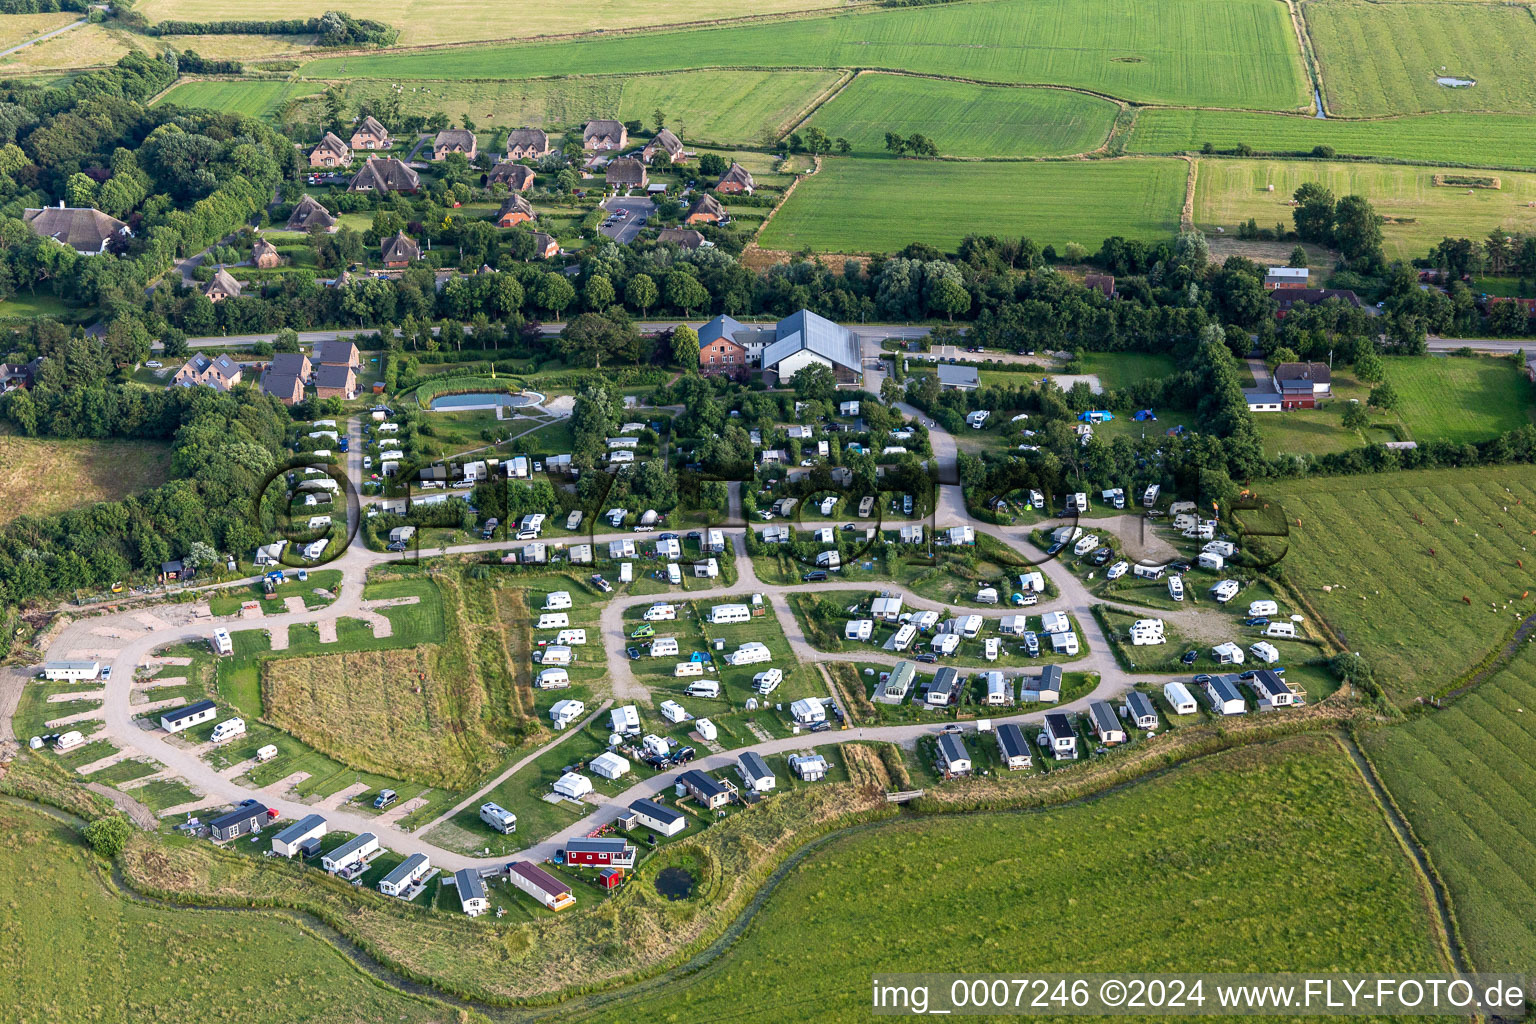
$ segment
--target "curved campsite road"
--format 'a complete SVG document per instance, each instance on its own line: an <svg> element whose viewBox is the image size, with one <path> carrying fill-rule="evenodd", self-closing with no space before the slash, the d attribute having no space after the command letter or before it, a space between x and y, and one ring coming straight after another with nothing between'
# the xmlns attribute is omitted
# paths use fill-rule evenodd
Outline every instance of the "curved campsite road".
<svg viewBox="0 0 1536 1024"><path fill-rule="evenodd" d="M152 604L70 623L49 647L57 658L93 658L113 665L113 679L105 688L103 736L158 760L217 804L257 797L291 820L316 809L278 789L280 784L253 790L217 773L191 745L137 718L130 697L135 669L156 649L178 642L208 642L215 628L260 628L283 638L289 626L347 617L380 620L362 595L368 569L389 563L393 557L354 546L326 567L342 570L341 596L326 608L264 615L257 620L211 616L207 604ZM1090 650L1062 667L1097 672L1101 680L1093 692L1077 700L1033 711L995 717L994 722L1036 723L1049 710L1082 710L1092 700L1109 698L1127 689L1134 679L1117 665L1089 607L1099 602L1076 577L1047 562L1041 566L1055 584L1060 595L1030 610L1034 614L1057 607L1074 612ZM739 576L735 585L685 593L692 602L758 591L768 598L796 657L806 664L834 661L893 662L898 658L875 649L836 653L815 650L787 606L788 595L803 588L761 583L745 550L744 526L740 521L729 531ZM775 754L833 745L852 740L879 740L908 746L938 731L938 723L856 727L787 737L697 758L689 768L707 770L730 766L745 750ZM325 810L333 829L378 834L383 845L402 853L424 853L446 869L502 863L506 858L478 858L439 848L422 837L353 810ZM612 600L601 610L601 632L612 653L610 672L616 699L649 699L650 691L634 678L625 656L624 610L661 599L661 595L635 595ZM582 836L613 819L617 806L666 790L684 768L645 779L520 855L537 860L551 856L570 838ZM957 608L957 604L935 602L892 585L831 581L817 590L863 592L881 588L917 608ZM450 814L469 806L520 767L577 731L567 730L501 773L494 782L463 799ZM961 488L951 484L940 486L940 508L963 523ZM1009 544L1027 544L1027 529L973 525ZM446 553L488 552L513 548L516 542L488 542L447 547ZM953 437L934 427L935 460L953 459ZM955 667L981 669L989 667L950 661ZM1001 613L996 607L976 607L975 612ZM617 533L595 541L636 535ZM1140 672L1136 679L1157 678Z"/></svg>

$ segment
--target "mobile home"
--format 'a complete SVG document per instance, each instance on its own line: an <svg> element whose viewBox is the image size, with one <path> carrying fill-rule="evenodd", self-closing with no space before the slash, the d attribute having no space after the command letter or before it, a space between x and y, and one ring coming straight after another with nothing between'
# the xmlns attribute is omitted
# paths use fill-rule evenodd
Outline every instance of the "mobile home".
<svg viewBox="0 0 1536 1024"><path fill-rule="evenodd" d="M177 733L197 725L213 720L217 714L217 708L213 701L203 700L168 711L160 717L161 727L168 733Z"/></svg>
<svg viewBox="0 0 1536 1024"><path fill-rule="evenodd" d="M269 811L265 805L255 800L250 800L233 810L213 818L209 823L211 839L217 842L227 841L260 830L269 820Z"/></svg>
<svg viewBox="0 0 1536 1024"><path fill-rule="evenodd" d="M381 880L378 885L379 891L386 895L399 897L411 891L414 886L431 871L430 859L423 853L413 853Z"/></svg>
<svg viewBox="0 0 1536 1024"><path fill-rule="evenodd" d="M1246 704L1234 681L1235 677L1227 675L1212 676L1205 684L1205 690L1213 711L1221 715L1232 715L1246 713Z"/></svg>
<svg viewBox="0 0 1536 1024"><path fill-rule="evenodd" d="M1032 756L1021 729L1015 723L1004 723L995 730L994 734L1000 756L1005 766L1011 771L1023 770L1031 767Z"/></svg>
<svg viewBox="0 0 1536 1024"><path fill-rule="evenodd" d="M370 832L363 832L322 857L322 867L329 873L335 874L360 864L370 855L379 849L378 837Z"/></svg>
<svg viewBox="0 0 1536 1024"><path fill-rule="evenodd" d="M1154 729L1159 725L1158 716L1150 699L1146 694L1133 690L1126 694L1125 708L1127 717L1139 728L1149 730Z"/></svg>
<svg viewBox="0 0 1536 1024"><path fill-rule="evenodd" d="M741 623L751 621L751 610L746 604L726 604L713 606L710 611L710 621L713 625Z"/></svg>
<svg viewBox="0 0 1536 1024"><path fill-rule="evenodd" d="M327 834L328 828L326 820L318 814L310 814L280 831L272 840L271 851L275 855L291 859L308 841L320 838Z"/></svg>
<svg viewBox="0 0 1536 1024"><path fill-rule="evenodd" d="M1113 707L1107 701L1097 700L1090 703L1088 709L1089 719L1100 742L1106 745L1113 745L1126 742L1127 736Z"/></svg>
<svg viewBox="0 0 1536 1024"><path fill-rule="evenodd" d="M1045 715L1043 726L1044 745L1049 749L1054 758L1074 761L1077 757L1077 738L1067 714L1056 712Z"/></svg>
<svg viewBox="0 0 1536 1024"><path fill-rule="evenodd" d="M945 733L938 736L937 753L938 766L946 777L970 775L972 771L972 760L960 736L954 733Z"/></svg>
<svg viewBox="0 0 1536 1024"><path fill-rule="evenodd" d="M1163 688L1164 697L1172 709L1172 713L1180 715L1193 714L1198 710L1196 701L1182 682L1175 681L1165 684Z"/></svg>

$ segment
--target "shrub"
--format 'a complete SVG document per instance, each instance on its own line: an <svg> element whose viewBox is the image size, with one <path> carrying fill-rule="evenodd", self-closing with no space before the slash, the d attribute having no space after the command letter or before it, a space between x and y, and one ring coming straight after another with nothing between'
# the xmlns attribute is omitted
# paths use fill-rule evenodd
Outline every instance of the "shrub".
<svg viewBox="0 0 1536 1024"><path fill-rule="evenodd" d="M134 828L125 817L118 815L112 815L95 819L87 825L83 831L83 836L89 846L97 853L110 859L116 857L125 847Z"/></svg>

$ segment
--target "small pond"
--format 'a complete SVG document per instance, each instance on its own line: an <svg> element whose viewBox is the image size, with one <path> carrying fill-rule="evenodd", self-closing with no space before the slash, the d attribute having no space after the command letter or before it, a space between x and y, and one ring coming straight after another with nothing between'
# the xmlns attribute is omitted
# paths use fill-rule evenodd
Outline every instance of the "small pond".
<svg viewBox="0 0 1536 1024"><path fill-rule="evenodd" d="M661 870L656 877L655 886L659 893L674 901L688 898L693 892L695 880L692 874L685 869L677 866L670 866Z"/></svg>
<svg viewBox="0 0 1536 1024"><path fill-rule="evenodd" d="M510 408L521 408L537 404L543 400L543 396L532 392L513 394L501 392L472 392L459 394L441 395L431 400L428 408L432 411L478 409L487 409L499 406Z"/></svg>
<svg viewBox="0 0 1536 1024"><path fill-rule="evenodd" d="M1438 76L1436 79L1437 83L1443 86L1451 88L1466 88L1474 86L1476 84L1475 80L1450 76Z"/></svg>

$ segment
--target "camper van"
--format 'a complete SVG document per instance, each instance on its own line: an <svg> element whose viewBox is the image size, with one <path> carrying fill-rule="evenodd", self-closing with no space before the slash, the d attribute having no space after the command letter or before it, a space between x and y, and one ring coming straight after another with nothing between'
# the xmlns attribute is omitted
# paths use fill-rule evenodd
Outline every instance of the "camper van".
<svg viewBox="0 0 1536 1024"><path fill-rule="evenodd" d="M1237 580L1227 579L1219 582L1210 589L1216 601L1224 604L1229 602L1236 596L1240 589L1240 585Z"/></svg>
<svg viewBox="0 0 1536 1024"><path fill-rule="evenodd" d="M751 621L751 612L749 606L742 604L714 605L710 611L710 622L714 625L741 623Z"/></svg>
<svg viewBox="0 0 1536 1024"><path fill-rule="evenodd" d="M681 570L679 564L674 562L667 565L668 582L672 585L681 585L683 581Z"/></svg>
<svg viewBox="0 0 1536 1024"><path fill-rule="evenodd" d="M246 726L242 718L232 718L219 723L215 726L210 739L216 743L223 742L236 736L243 735L246 731Z"/></svg>
<svg viewBox="0 0 1536 1024"><path fill-rule="evenodd" d="M542 649L542 657L539 663L549 666L568 666L574 661L574 654L569 646L559 645L551 645Z"/></svg>
<svg viewBox="0 0 1536 1024"><path fill-rule="evenodd" d="M572 609L573 605L570 593L565 591L556 591L548 594L544 605L544 611L555 611Z"/></svg>
<svg viewBox="0 0 1536 1024"><path fill-rule="evenodd" d="M1164 575L1166 571L1166 566L1153 566L1137 563L1132 568L1133 575L1138 578L1152 580L1161 579Z"/></svg>
<svg viewBox="0 0 1536 1024"><path fill-rule="evenodd" d="M1272 638L1294 638L1296 634L1296 628L1293 622L1283 620L1270 622L1264 631L1264 636Z"/></svg>
<svg viewBox="0 0 1536 1024"><path fill-rule="evenodd" d="M585 628L561 630L556 636L555 643L560 645L573 646L585 645L587 641Z"/></svg>
<svg viewBox="0 0 1536 1024"><path fill-rule="evenodd" d="M677 616L676 608L673 604L657 603L650 606L645 612L643 616L644 621L650 622L675 620Z"/></svg>
<svg viewBox="0 0 1536 1024"><path fill-rule="evenodd" d="M1181 576L1174 575L1168 578L1167 585L1169 596L1172 600L1180 602L1184 601L1184 588Z"/></svg>
<svg viewBox="0 0 1536 1024"><path fill-rule="evenodd" d="M1153 507L1157 502L1160 492L1160 485L1154 484L1147 487L1142 496L1142 503L1144 507Z"/></svg>
<svg viewBox="0 0 1536 1024"><path fill-rule="evenodd" d="M71 730L60 735L55 742L55 749L60 752L68 751L83 744L86 740L82 733L78 731Z"/></svg>
<svg viewBox="0 0 1536 1024"><path fill-rule="evenodd" d="M1251 617L1276 615L1278 612L1278 603L1272 600L1256 600L1249 603L1248 614Z"/></svg>
<svg viewBox="0 0 1536 1024"><path fill-rule="evenodd" d="M718 681L712 680L699 680L688 685L685 691L686 696L704 698L718 698L720 693L720 685Z"/></svg>
<svg viewBox="0 0 1536 1024"><path fill-rule="evenodd" d="M753 675L753 689L758 693L765 696L772 693L783 681L783 672L775 667Z"/></svg>
<svg viewBox="0 0 1536 1024"><path fill-rule="evenodd" d="M517 816L494 803L485 803L479 810L480 819L490 827L503 834L513 834L516 830Z"/></svg>
<svg viewBox="0 0 1536 1024"><path fill-rule="evenodd" d="M857 513L860 518L869 518L872 512L875 498L872 496L866 496L861 499Z"/></svg>

